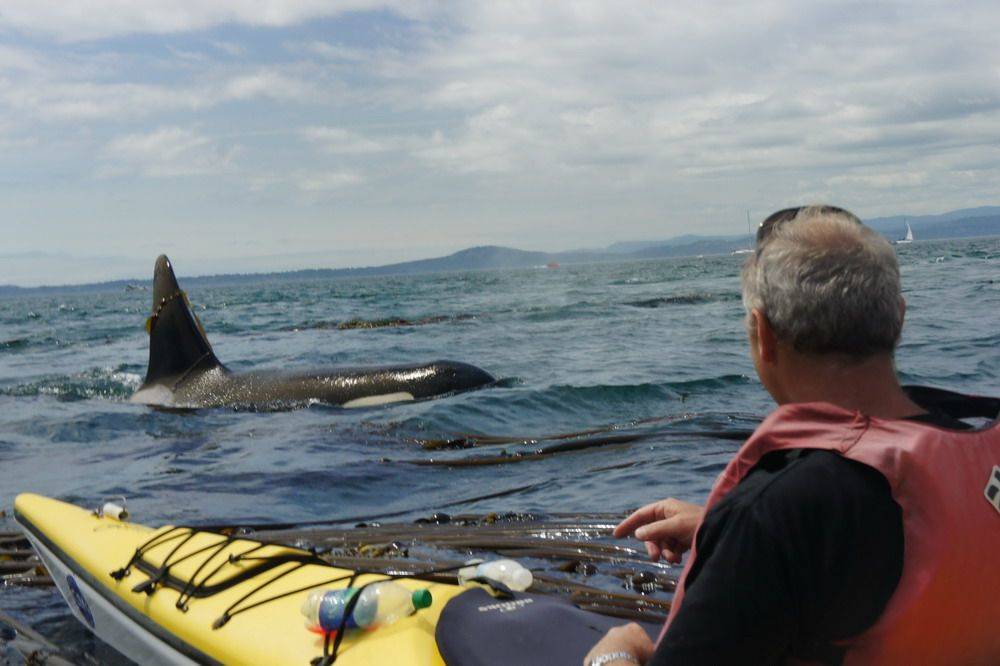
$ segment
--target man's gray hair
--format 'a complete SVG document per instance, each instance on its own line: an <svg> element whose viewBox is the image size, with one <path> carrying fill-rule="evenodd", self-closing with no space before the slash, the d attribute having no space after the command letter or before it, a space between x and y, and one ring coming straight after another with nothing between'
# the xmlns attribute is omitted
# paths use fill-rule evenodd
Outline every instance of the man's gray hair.
<svg viewBox="0 0 1000 666"><path fill-rule="evenodd" d="M886 239L864 225L850 212L821 206L802 207L793 219L774 226L744 267L742 275L743 301L748 313L755 308L764 313L777 337L801 353L842 355L858 360L881 353L892 353L899 339L903 323L900 276L895 251Z"/></svg>

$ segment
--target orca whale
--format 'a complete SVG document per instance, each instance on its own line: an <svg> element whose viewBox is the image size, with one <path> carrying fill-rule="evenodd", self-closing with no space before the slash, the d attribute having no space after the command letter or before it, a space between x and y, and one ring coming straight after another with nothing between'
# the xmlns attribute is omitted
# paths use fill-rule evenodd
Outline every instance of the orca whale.
<svg viewBox="0 0 1000 666"><path fill-rule="evenodd" d="M315 401L346 407L360 407L423 399L478 388L494 383L495 378L480 368L465 363L443 360L423 364L302 371L266 370L241 373L232 372L218 360L197 317L179 286L168 258L162 254L155 262L153 286L153 311L147 322L150 343L148 366L144 382L131 398L131 402L166 407L207 407L222 406L255 407L295 406Z"/></svg>

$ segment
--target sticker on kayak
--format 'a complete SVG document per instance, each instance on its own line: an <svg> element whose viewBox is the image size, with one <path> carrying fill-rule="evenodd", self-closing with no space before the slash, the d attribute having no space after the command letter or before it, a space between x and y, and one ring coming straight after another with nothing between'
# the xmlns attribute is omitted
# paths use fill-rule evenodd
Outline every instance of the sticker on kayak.
<svg viewBox="0 0 1000 666"><path fill-rule="evenodd" d="M67 582L72 598L72 602L79 611L86 623L93 629L95 625L94 617L84 596L73 575L66 575Z"/></svg>
<svg viewBox="0 0 1000 666"><path fill-rule="evenodd" d="M984 491L986 499L1000 512L1000 466L994 466L991 472L989 481Z"/></svg>

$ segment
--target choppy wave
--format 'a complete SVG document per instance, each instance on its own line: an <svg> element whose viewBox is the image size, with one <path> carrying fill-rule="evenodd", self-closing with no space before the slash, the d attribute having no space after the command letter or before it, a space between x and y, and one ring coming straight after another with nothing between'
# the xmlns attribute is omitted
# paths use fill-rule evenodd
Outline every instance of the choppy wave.
<svg viewBox="0 0 1000 666"><path fill-rule="evenodd" d="M571 385L555 385L545 391L556 397L572 400L579 399L590 401L624 400L631 401L646 398L655 398L676 397L697 392L715 392L728 387L750 384L752 379L743 374L726 374L678 381L656 382L648 382L633 384L607 384L587 386Z"/></svg>
<svg viewBox="0 0 1000 666"><path fill-rule="evenodd" d="M678 281L681 276L676 276L666 277L658 276L649 278L633 277L611 280L608 284L612 286L623 286L644 285L661 284Z"/></svg>
<svg viewBox="0 0 1000 666"><path fill-rule="evenodd" d="M633 408L644 403L681 402L694 395L701 394L706 396L721 393L728 389L753 384L752 380L745 375L722 375L688 380L617 385L574 386L568 385L550 387L540 394L532 398L537 401L550 403L553 408L565 407L594 408L600 407L602 411L616 405Z"/></svg>
<svg viewBox="0 0 1000 666"><path fill-rule="evenodd" d="M46 376L27 382L0 388L0 395L15 397L52 396L60 400L78 400L98 398L114 400L127 400L141 384L142 378L139 374L128 371L123 365L116 368L97 368L69 376L61 375Z"/></svg>
<svg viewBox="0 0 1000 666"><path fill-rule="evenodd" d="M484 438L543 439L587 432L596 433L670 419L702 418L704 414L725 414L725 421L711 426L725 428L732 424L744 427L746 421L757 422L759 415L740 412L738 397L753 383L746 375L722 375L684 381L589 385L557 385L535 388L524 382L513 386L511 391L490 390L468 393L457 404L431 403L417 415L370 426L371 434L388 440L447 441L472 437L479 441Z"/></svg>

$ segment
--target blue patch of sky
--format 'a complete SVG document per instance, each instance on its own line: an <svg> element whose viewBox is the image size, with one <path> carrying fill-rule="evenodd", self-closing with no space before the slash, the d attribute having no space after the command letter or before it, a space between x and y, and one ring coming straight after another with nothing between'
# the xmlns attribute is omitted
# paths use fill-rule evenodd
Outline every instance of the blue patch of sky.
<svg viewBox="0 0 1000 666"><path fill-rule="evenodd" d="M76 41L58 40L47 35L0 28L0 35L7 46L67 57L123 56L116 66L98 74L98 79L155 83L169 83L184 79L186 67L178 66L178 54L199 55L216 62L253 63L274 65L291 64L316 55L292 47L317 41L361 51L390 48L405 52L420 48L426 36L419 28L420 23L387 11L360 11L283 27L257 26L229 23L204 29L162 33L140 33ZM225 48L227 44L236 45L242 52L232 54Z"/></svg>
<svg viewBox="0 0 1000 666"><path fill-rule="evenodd" d="M387 11L350 12L337 17L315 20L297 27L295 31L302 38L328 41L333 40L345 46L356 48L368 48L391 47L406 49L419 48L422 37L418 28L421 24L412 20Z"/></svg>
<svg viewBox="0 0 1000 666"><path fill-rule="evenodd" d="M331 45L363 50L372 50L380 48L393 48L406 51L420 47L421 36L415 28L418 23L386 11L372 12L353 12L330 18L317 19L301 24L285 27L251 26L239 24L226 24L203 30L155 36L162 48L205 53L218 60L247 61L279 65L297 62L303 58L303 52L289 46L314 42L324 42ZM138 53L148 49L151 37L147 35L105 41L124 45L131 41ZM245 52L241 55L226 54L225 49L219 48L218 43L238 45Z"/></svg>

